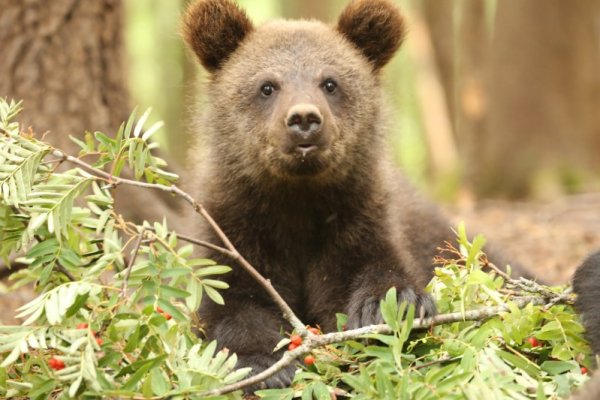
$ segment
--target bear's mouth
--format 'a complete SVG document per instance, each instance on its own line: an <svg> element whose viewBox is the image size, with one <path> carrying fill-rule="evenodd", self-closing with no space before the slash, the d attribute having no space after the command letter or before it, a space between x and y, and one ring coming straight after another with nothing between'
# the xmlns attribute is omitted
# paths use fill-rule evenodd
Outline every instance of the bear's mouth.
<svg viewBox="0 0 600 400"><path fill-rule="evenodd" d="M294 150L294 153L300 155L301 158L305 158L313 153L315 153L319 150L319 146L317 144L311 143L301 143L296 146Z"/></svg>
<svg viewBox="0 0 600 400"><path fill-rule="evenodd" d="M310 159L318 156L327 148L325 141L302 141L296 142L290 141L283 144L280 149L283 154L290 157L295 160L301 161Z"/></svg>
<svg viewBox="0 0 600 400"><path fill-rule="evenodd" d="M312 142L307 142L288 146L281 151L282 158L280 158L282 170L286 175L295 176L302 176L306 177L318 174L326 170L329 164L327 158L324 153L326 149L325 146Z"/></svg>

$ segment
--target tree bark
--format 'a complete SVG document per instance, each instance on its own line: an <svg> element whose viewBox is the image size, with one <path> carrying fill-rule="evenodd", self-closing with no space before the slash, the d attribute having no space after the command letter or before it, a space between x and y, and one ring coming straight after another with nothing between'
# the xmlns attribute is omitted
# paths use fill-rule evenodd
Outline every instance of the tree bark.
<svg viewBox="0 0 600 400"><path fill-rule="evenodd" d="M489 30L486 24L486 3L480 0L462 0L461 5L461 11L457 26L458 44L455 56L455 73L456 91L455 128L463 165L463 179L464 185L470 195L474 190L473 185L480 161L479 150L482 145L482 139L486 137L486 118L488 111L488 93L485 77L488 64L490 40Z"/></svg>
<svg viewBox="0 0 600 400"><path fill-rule="evenodd" d="M488 129L480 151L481 162L476 173L475 186L481 196L507 195L511 197L522 197L542 191L541 196L568 188L569 182L580 176L597 174L600 163L600 66L600 43L598 25L600 14L600 2L584 0L503 0L498 3L495 35L491 46L490 66L488 78L490 94Z"/></svg>
<svg viewBox="0 0 600 400"><path fill-rule="evenodd" d="M85 129L94 129L113 134L129 112L121 62L122 44L122 13L120 0L100 0L90 1L66 0L4 0L0 12L0 43L3 43L0 59L0 95L23 100L25 109L18 119L34 127L37 132L49 132L46 138L51 143L68 151L75 149L67 135L80 136Z"/></svg>
<svg viewBox="0 0 600 400"><path fill-rule="evenodd" d="M77 154L78 147L69 139L69 135L81 137L86 129L101 131L109 135L114 135L122 121L126 120L131 111L124 78L123 54L123 13L121 0L97 0L91 1L69 0L2 0L0 15L0 96L24 100L24 110L18 118L24 128L30 126L38 133L48 132L44 139L69 154ZM142 220L162 220L163 216L179 225L178 206L170 195L152 194L127 188L120 188L115 191L117 209L129 219L138 222Z"/></svg>
<svg viewBox="0 0 600 400"><path fill-rule="evenodd" d="M446 101L448 105L448 111L453 122L456 123L455 110L455 76L456 72L455 31L455 11L457 8L455 0L423 0L422 4L424 17L431 33L432 42L435 50L435 55L445 91Z"/></svg>

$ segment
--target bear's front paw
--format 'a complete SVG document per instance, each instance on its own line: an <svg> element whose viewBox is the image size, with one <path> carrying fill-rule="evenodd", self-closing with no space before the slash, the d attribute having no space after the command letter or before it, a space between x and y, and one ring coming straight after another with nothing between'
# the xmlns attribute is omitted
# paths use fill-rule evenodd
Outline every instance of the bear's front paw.
<svg viewBox="0 0 600 400"><path fill-rule="evenodd" d="M348 328L353 329L369 325L385 323L380 310L380 302L383 297L370 294L366 294L364 290L358 289L351 297L348 309ZM435 304L431 296L426 293L418 293L413 289L409 287L399 291L398 296L398 302L399 304L405 301L415 304L417 317L422 315L426 317L432 316L436 314L436 309Z"/></svg>
<svg viewBox="0 0 600 400"><path fill-rule="evenodd" d="M280 358L280 353L268 355L259 353L252 353L250 354L238 354L238 362L235 368L250 367L252 368L250 375L256 375L276 363ZM270 388L282 388L289 387L291 384L295 375L296 365L289 365L289 366L280 371L261 382L250 387L244 388L245 393L250 393L258 390Z"/></svg>

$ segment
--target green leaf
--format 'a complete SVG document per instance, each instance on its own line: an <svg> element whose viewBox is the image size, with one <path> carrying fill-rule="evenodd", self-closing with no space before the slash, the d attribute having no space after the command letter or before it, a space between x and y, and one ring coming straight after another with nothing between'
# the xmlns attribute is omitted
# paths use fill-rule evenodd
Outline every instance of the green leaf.
<svg viewBox="0 0 600 400"><path fill-rule="evenodd" d="M159 291L160 289L161 296L166 297L186 298L187 297L191 295L191 293L187 291L182 290L172 286L165 285L161 285Z"/></svg>
<svg viewBox="0 0 600 400"><path fill-rule="evenodd" d="M202 298L202 292L203 294L202 285L195 279L188 279L187 290L191 295L186 298L186 305L190 311L195 311L199 308Z"/></svg>
<svg viewBox="0 0 600 400"><path fill-rule="evenodd" d="M137 385L146 374L149 371L153 368L159 367L167 357L167 355L162 355L157 357L146 360L143 361L135 371L135 372L125 384L120 388L126 391L135 390Z"/></svg>
<svg viewBox="0 0 600 400"><path fill-rule="evenodd" d="M255 395L259 396L261 399L268 400L292 400L294 397L294 388L287 388L285 389L278 389L260 390L255 392Z"/></svg>
<svg viewBox="0 0 600 400"><path fill-rule="evenodd" d="M209 286L204 286L204 290L211 300L217 304L222 305L224 305L224 300L220 293L216 290Z"/></svg>
<svg viewBox="0 0 600 400"><path fill-rule="evenodd" d="M173 317L174 318L178 320L183 321L187 320L187 317L168 301L163 299L164 298L159 298L158 301L158 305L166 312L172 315Z"/></svg>
<svg viewBox="0 0 600 400"><path fill-rule="evenodd" d="M142 325L138 325L131 335L129 335L126 345L123 350L126 353L133 352L138 346L141 340L149 333L149 329L147 325L143 324Z"/></svg>
<svg viewBox="0 0 600 400"><path fill-rule="evenodd" d="M558 361L546 360L541 365L541 369L547 372L551 375L558 375L568 371L576 371L580 369L579 364L573 361Z"/></svg>
<svg viewBox="0 0 600 400"><path fill-rule="evenodd" d="M151 387L154 395L163 396L167 393L170 388L170 383L165 377L161 370L158 368L152 368L149 379L151 380Z"/></svg>

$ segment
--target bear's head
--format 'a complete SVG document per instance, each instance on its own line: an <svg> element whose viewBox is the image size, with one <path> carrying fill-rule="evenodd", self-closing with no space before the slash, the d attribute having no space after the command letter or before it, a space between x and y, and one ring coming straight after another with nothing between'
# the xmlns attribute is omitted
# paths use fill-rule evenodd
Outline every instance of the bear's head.
<svg viewBox="0 0 600 400"><path fill-rule="evenodd" d="M185 40L210 74L202 129L207 130L214 156L223 168L235 168L233 172L255 179L317 180L321 181L347 174L364 163L370 163L381 143L381 111L383 106L378 73L399 48L404 34L404 23L398 10L389 0L354 0L346 7L333 27L317 21L298 21L276 20L256 28L244 12L231 0L201 0L190 6L184 18L183 27Z"/></svg>

